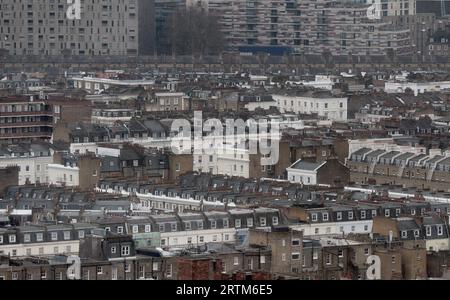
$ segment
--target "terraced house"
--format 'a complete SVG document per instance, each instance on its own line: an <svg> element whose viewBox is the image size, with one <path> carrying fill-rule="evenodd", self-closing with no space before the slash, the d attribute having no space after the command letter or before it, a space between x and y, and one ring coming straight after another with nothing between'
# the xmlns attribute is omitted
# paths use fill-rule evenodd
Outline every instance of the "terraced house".
<svg viewBox="0 0 450 300"><path fill-rule="evenodd" d="M389 151L378 149L361 148L351 154L347 161L347 165L350 170L350 181L359 184L363 183L378 184L403 185L403 187L418 187L422 189L430 189L436 191L448 191L448 185L450 181L450 158L447 152L443 153L434 151L427 154L417 154L409 152Z"/></svg>

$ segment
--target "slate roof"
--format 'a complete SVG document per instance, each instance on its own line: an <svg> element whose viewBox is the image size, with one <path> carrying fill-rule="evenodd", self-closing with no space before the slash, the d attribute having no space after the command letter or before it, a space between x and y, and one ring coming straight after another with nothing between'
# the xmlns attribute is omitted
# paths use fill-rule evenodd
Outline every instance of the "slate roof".
<svg viewBox="0 0 450 300"><path fill-rule="evenodd" d="M316 163L312 162L308 162L303 160L299 160L299 161L293 164L290 168L294 169L303 170L314 171L318 169L326 163L324 162Z"/></svg>

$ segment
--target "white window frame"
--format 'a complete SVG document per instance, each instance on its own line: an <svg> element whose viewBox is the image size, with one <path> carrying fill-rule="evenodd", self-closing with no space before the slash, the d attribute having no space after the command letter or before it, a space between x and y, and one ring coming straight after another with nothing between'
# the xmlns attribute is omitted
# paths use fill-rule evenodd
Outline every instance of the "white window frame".
<svg viewBox="0 0 450 300"><path fill-rule="evenodd" d="M337 212L337 215L336 216L338 221L342 220L342 212Z"/></svg>
<svg viewBox="0 0 450 300"><path fill-rule="evenodd" d="M311 216L311 221L313 222L317 222L318 221L318 217L317 213L312 213Z"/></svg>
<svg viewBox="0 0 450 300"><path fill-rule="evenodd" d="M27 234L24 234L24 243L30 243L31 241L31 236L28 232Z"/></svg>
<svg viewBox="0 0 450 300"><path fill-rule="evenodd" d="M132 228L132 233L134 234L139 233L139 226L137 225L133 225Z"/></svg>
<svg viewBox="0 0 450 300"><path fill-rule="evenodd" d="M185 229L186 231L190 231L191 229L191 222L189 221L185 221L187 222L184 222Z"/></svg>
<svg viewBox="0 0 450 300"><path fill-rule="evenodd" d="M323 222L324 221L328 221L329 219L329 215L327 211L326 213L322 213Z"/></svg>
<svg viewBox="0 0 450 300"><path fill-rule="evenodd" d="M36 241L39 242L43 242L44 240L44 234L42 232L38 232L37 234L36 232Z"/></svg>
<svg viewBox="0 0 450 300"><path fill-rule="evenodd" d="M439 236L443 235L443 226L442 225L438 225L437 228L437 233Z"/></svg>
<svg viewBox="0 0 450 300"><path fill-rule="evenodd" d="M131 252L131 247L129 246L122 246L121 249L121 256L129 256Z"/></svg>
<svg viewBox="0 0 450 300"><path fill-rule="evenodd" d="M431 236L432 234L431 226L426 226L426 236Z"/></svg>
<svg viewBox="0 0 450 300"><path fill-rule="evenodd" d="M366 211L365 210L361 210L360 214L361 218L362 219L366 219Z"/></svg>
<svg viewBox="0 0 450 300"><path fill-rule="evenodd" d="M16 235L9 235L9 243L16 243Z"/></svg>
<svg viewBox="0 0 450 300"><path fill-rule="evenodd" d="M117 267L113 266L112 269L111 276L111 280L118 280L118 271Z"/></svg>
<svg viewBox="0 0 450 300"><path fill-rule="evenodd" d="M403 230L402 232L401 230L401 237L403 238L407 238L407 231Z"/></svg>
<svg viewBox="0 0 450 300"><path fill-rule="evenodd" d="M223 219L223 228L229 228L229 219Z"/></svg>
<svg viewBox="0 0 450 300"><path fill-rule="evenodd" d="M266 217L260 217L260 226L263 227L267 226L267 221Z"/></svg>
<svg viewBox="0 0 450 300"><path fill-rule="evenodd" d="M348 211L348 218L349 220L353 220L354 215L353 212L354 211Z"/></svg>
<svg viewBox="0 0 450 300"><path fill-rule="evenodd" d="M273 216L275 217L272 217L272 225L276 226L279 225L279 218L277 216Z"/></svg>
<svg viewBox="0 0 450 300"><path fill-rule="evenodd" d="M295 252L291 254L291 259L294 261L300 260L301 256L299 252ZM294 258L294 256L296 257L298 258Z"/></svg>
<svg viewBox="0 0 450 300"><path fill-rule="evenodd" d="M235 219L235 228L241 228L241 219Z"/></svg>

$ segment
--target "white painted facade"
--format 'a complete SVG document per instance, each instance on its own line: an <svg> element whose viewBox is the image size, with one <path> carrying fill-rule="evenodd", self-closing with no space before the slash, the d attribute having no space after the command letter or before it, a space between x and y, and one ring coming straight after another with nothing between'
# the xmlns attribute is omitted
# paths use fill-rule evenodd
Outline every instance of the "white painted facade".
<svg viewBox="0 0 450 300"><path fill-rule="evenodd" d="M172 145L172 139L168 137L161 138L145 137L141 138L137 138L129 137L130 138L122 139L116 138L112 138L108 144L121 144L125 142L139 145L143 147L150 148L154 148L161 149L173 146ZM79 142L71 143L70 148L70 153L83 153L90 152L97 153L99 147L101 147L102 142L96 143L85 143L81 141Z"/></svg>
<svg viewBox="0 0 450 300"><path fill-rule="evenodd" d="M216 208L219 209L224 209L224 203L216 201L203 201L191 198L187 199L179 197L170 197L163 195L155 195L150 193L144 194L139 193L135 193L137 197L140 201L139 203L132 203L131 209L134 211L151 212L153 209L164 210L168 212L173 212L177 210L181 213L185 210L195 210L199 211L202 205L212 209ZM96 191L108 193L113 194L130 195L130 193L126 191L115 191L112 189L105 189L97 188ZM229 203L228 206L229 208L235 207L235 203Z"/></svg>
<svg viewBox="0 0 450 300"><path fill-rule="evenodd" d="M230 151L226 151L226 153L220 154L217 155L217 170L218 168L217 174L240 177L249 178L250 176L250 155L248 150L230 149Z"/></svg>
<svg viewBox="0 0 450 300"><path fill-rule="evenodd" d="M333 97L321 98L292 96L280 95L273 95L273 99L277 101L278 107L281 113L291 112L299 114L318 114L319 117L323 117L329 120L338 121L347 121L347 112L348 98L337 98Z"/></svg>
<svg viewBox="0 0 450 300"><path fill-rule="evenodd" d="M0 245L0 255L11 255L11 257L29 257L30 255L35 256L52 256L57 254L79 255L79 240L71 240L69 241L52 242L44 243L36 243L16 244Z"/></svg>
<svg viewBox="0 0 450 300"><path fill-rule="evenodd" d="M10 166L17 166L20 168L19 173L19 185L24 185L28 179L30 184L34 184L37 182L44 183L48 183L48 177L47 168L48 164L53 163L53 153L50 154L52 155L48 156L12 157L0 157L0 168Z"/></svg>
<svg viewBox="0 0 450 300"><path fill-rule="evenodd" d="M440 82L385 82L385 93L405 93L406 89L411 89L414 93L415 96L422 93L429 92L439 92L445 89L450 89L450 81L444 81Z"/></svg>
<svg viewBox="0 0 450 300"><path fill-rule="evenodd" d="M373 220L354 220L356 221L340 222L316 223L295 225L289 226L296 230L300 230L304 232L304 236L330 235L340 235L352 233L363 233L367 234L372 232Z"/></svg>
<svg viewBox="0 0 450 300"><path fill-rule="evenodd" d="M161 245L175 248L178 247L183 247L191 245L196 246L212 242L216 242L231 243L235 242L236 238L236 228L226 228L224 229L213 229L203 230L183 231L173 232L161 233Z"/></svg>
<svg viewBox="0 0 450 300"><path fill-rule="evenodd" d="M218 167L217 163L218 155L215 153L211 153L213 154L209 154L193 155L193 171L196 171L202 173L210 173L215 175L218 174Z"/></svg>
<svg viewBox="0 0 450 300"><path fill-rule="evenodd" d="M277 102L273 101L259 101L255 102L250 102L245 105L245 108L249 110L250 111L254 111L258 108L260 108L266 110L270 109L270 107L275 107L277 106Z"/></svg>
<svg viewBox="0 0 450 300"><path fill-rule="evenodd" d="M296 162L290 167L286 169L288 177L288 180L292 183L297 183L307 185L317 185L317 173L320 168L324 165L327 163L325 161L320 164L321 165L317 164L317 166L314 170L304 169L295 168L292 166L294 166L301 161L301 159Z"/></svg>
<svg viewBox="0 0 450 300"><path fill-rule="evenodd" d="M79 186L79 167L74 167L66 166L58 164L48 164L48 183L61 186Z"/></svg>
<svg viewBox="0 0 450 300"><path fill-rule="evenodd" d="M317 183L317 172L316 170L312 171L308 170L302 170L291 168L287 168L288 180L292 183L300 183L306 185L316 185Z"/></svg>
<svg viewBox="0 0 450 300"><path fill-rule="evenodd" d="M437 251L435 252L442 251L446 251L450 249L449 239L448 238L445 238L441 239L434 239L426 240L426 249L430 251Z"/></svg>

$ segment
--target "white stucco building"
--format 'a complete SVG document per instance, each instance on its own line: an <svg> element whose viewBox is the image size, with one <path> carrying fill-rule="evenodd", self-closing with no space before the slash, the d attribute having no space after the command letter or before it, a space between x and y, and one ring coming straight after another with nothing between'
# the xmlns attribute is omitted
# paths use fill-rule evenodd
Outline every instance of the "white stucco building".
<svg viewBox="0 0 450 300"><path fill-rule="evenodd" d="M32 144L12 145L6 145L0 148L0 167L15 166L19 166L19 185L23 185L28 182L28 183L33 184L37 182L44 183L48 183L48 178L47 165L53 163L53 156L54 152L52 148L51 149L47 143L33 143Z"/></svg>
<svg viewBox="0 0 450 300"><path fill-rule="evenodd" d="M330 93L326 92L312 93L314 92L308 92L301 96L293 95L273 95L274 100L277 101L277 106L282 113L292 112L298 114L315 114L328 120L339 121L347 121L347 112L348 98L333 97Z"/></svg>
<svg viewBox="0 0 450 300"><path fill-rule="evenodd" d="M301 183L307 185L317 185L317 172L322 166L326 164L326 162L312 163L314 162L308 162L301 160L296 161L291 167L287 168L288 180L293 183Z"/></svg>
<svg viewBox="0 0 450 300"><path fill-rule="evenodd" d="M390 82L385 82L385 93L404 93L408 89L412 90L415 96L422 93L429 92L439 92L445 89L450 89L450 81L434 82L403 82L394 81Z"/></svg>
<svg viewBox="0 0 450 300"><path fill-rule="evenodd" d="M58 164L48 164L48 179L47 183L55 185L68 186L79 186L79 168L77 167L66 166Z"/></svg>

